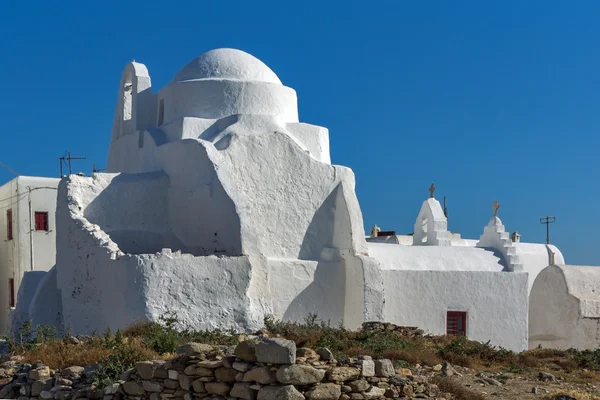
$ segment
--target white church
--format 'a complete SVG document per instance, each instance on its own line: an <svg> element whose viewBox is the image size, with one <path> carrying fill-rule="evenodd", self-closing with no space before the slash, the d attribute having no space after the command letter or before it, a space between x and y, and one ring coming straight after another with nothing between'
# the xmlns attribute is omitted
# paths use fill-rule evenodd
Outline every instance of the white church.
<svg viewBox="0 0 600 400"><path fill-rule="evenodd" d="M242 332L260 328L266 314L287 320L301 320L309 313L353 329L368 321L385 321L407 326L417 326L433 334L460 334L517 351L529 348L530 315L544 311L530 309L530 293L536 293L536 278L543 270L565 264L560 250L550 245L521 243L517 234L510 238L498 216L499 203L494 203L489 223L482 222L481 238L468 240L448 231L446 218L432 188L416 217L413 236L385 233L375 226L367 238L350 168L331 164L327 128L299 122L296 91L283 85L275 73L257 58L236 49L216 49L194 58L164 87L154 93L147 67L137 62L128 63L121 79L106 173L62 178L59 186L56 213L56 264L41 281L21 286L12 322L13 329L25 320L68 328L75 334L121 328L140 318L154 320L167 311L175 309L184 324L198 328L233 328ZM553 321L540 322L535 334L552 348L551 332ZM582 318L600 318L600 307L586 306Z"/></svg>

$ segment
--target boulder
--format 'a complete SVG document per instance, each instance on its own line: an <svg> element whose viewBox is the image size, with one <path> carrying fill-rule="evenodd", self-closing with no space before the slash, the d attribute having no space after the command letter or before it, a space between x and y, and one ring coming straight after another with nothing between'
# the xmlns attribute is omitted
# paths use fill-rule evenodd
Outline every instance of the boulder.
<svg viewBox="0 0 600 400"><path fill-rule="evenodd" d="M279 364L294 364L296 360L296 346L294 342L286 339L278 338L274 338L272 339L264 339L256 345L255 352L257 361L262 363Z"/></svg>
<svg viewBox="0 0 600 400"><path fill-rule="evenodd" d="M156 367L154 363L151 361L142 361L136 363L135 366L136 369L138 374L141 378L145 380L149 380L153 378Z"/></svg>
<svg viewBox="0 0 600 400"><path fill-rule="evenodd" d="M215 369L215 377L217 381L226 382L232 383L236 381L236 376L238 373L238 371L234 369L222 367Z"/></svg>
<svg viewBox="0 0 600 400"><path fill-rule="evenodd" d="M256 347L259 342L260 341L251 339L252 340L246 340L240 343L235 347L234 354L240 359L246 361L257 361L256 354Z"/></svg>
<svg viewBox="0 0 600 400"><path fill-rule="evenodd" d="M335 367L330 369L327 373L328 377L328 380L336 382L344 382L349 380L353 380L357 379L360 375L361 371L355 368L347 367Z"/></svg>
<svg viewBox="0 0 600 400"><path fill-rule="evenodd" d="M338 400L341 395L341 386L337 384L331 383L324 383L316 386L310 390L306 393L306 398L310 400Z"/></svg>
<svg viewBox="0 0 600 400"><path fill-rule="evenodd" d="M314 384L319 382L324 378L326 371L318 369L308 365L297 365L293 365L282 367L277 371L276 376L278 381L283 384L302 385Z"/></svg>
<svg viewBox="0 0 600 400"><path fill-rule="evenodd" d="M213 351L213 346L206 344L191 342L179 346L176 350L176 353L180 355L193 356L197 356L203 354L209 353Z"/></svg>
<svg viewBox="0 0 600 400"><path fill-rule="evenodd" d="M230 394L231 397L237 398L245 400L256 400L257 396L257 390L252 389L250 383L241 383L239 382L234 384Z"/></svg>
<svg viewBox="0 0 600 400"><path fill-rule="evenodd" d="M363 379L359 379L359 380L352 381L347 384L351 389L352 392L356 392L360 393L365 391L370 387L370 383Z"/></svg>
<svg viewBox="0 0 600 400"><path fill-rule="evenodd" d="M375 363L375 374L380 377L387 377L387 378L395 376L395 372L393 364L391 360L387 359L382 359L380 360L376 360Z"/></svg>
<svg viewBox="0 0 600 400"><path fill-rule="evenodd" d="M292 385L285 386L266 386L260 389L258 393L257 400L303 400L306 398Z"/></svg>
<svg viewBox="0 0 600 400"><path fill-rule="evenodd" d="M220 396L228 396L231 390L231 388L229 384L222 382L208 382L204 384L206 391L210 394L212 394Z"/></svg>
<svg viewBox="0 0 600 400"><path fill-rule="evenodd" d="M320 357L320 359L325 361L329 361L334 359L333 353L327 348L321 348L316 351L316 352Z"/></svg>
<svg viewBox="0 0 600 400"><path fill-rule="evenodd" d="M138 382L132 381L128 381L123 384L123 389L125 393L131 396L141 396L145 394L145 391L142 385ZM41 393L40 396L42 395Z"/></svg>
<svg viewBox="0 0 600 400"><path fill-rule="evenodd" d="M246 382L256 382L264 385L271 384L277 382L276 372L271 370L271 368L267 366L259 367L250 370L244 374L243 381Z"/></svg>

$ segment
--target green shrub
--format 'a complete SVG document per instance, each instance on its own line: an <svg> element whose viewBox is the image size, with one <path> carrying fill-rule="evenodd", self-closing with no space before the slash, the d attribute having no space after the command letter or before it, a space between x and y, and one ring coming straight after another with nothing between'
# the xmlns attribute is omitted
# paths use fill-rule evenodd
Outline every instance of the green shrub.
<svg viewBox="0 0 600 400"><path fill-rule="evenodd" d="M131 368L133 368L136 362L142 361L146 358L146 354L141 348L130 345L123 345L116 349L116 352L101 359L99 368L94 373L94 381L101 389L111 384L118 379L121 374Z"/></svg>

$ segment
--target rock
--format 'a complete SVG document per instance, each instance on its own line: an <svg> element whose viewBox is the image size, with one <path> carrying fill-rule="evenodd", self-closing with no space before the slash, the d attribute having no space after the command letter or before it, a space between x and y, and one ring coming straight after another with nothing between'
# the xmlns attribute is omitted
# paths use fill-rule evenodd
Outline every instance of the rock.
<svg viewBox="0 0 600 400"><path fill-rule="evenodd" d="M450 377L448 376L452 376L457 373L456 372L452 365L450 363L446 362L442 363L441 374L444 376Z"/></svg>
<svg viewBox="0 0 600 400"><path fill-rule="evenodd" d="M199 393L206 393L205 384L201 379L196 379L198 380L193 381L191 385L192 385L194 392Z"/></svg>
<svg viewBox="0 0 600 400"><path fill-rule="evenodd" d="M175 380L177 380L179 375L178 371L174 370L168 370L167 377L168 375L168 379Z"/></svg>
<svg viewBox="0 0 600 400"><path fill-rule="evenodd" d="M438 364L436 365L431 369L436 372L437 372L441 371L442 367L442 364Z"/></svg>
<svg viewBox="0 0 600 400"><path fill-rule="evenodd" d="M395 374L395 372L392 361L388 359L383 359L381 360L376 360L375 363L375 372L377 376L384 377L393 377Z"/></svg>
<svg viewBox="0 0 600 400"><path fill-rule="evenodd" d="M567 395L562 394L564 395L561 395L554 397L554 400L579 400L575 398Z"/></svg>
<svg viewBox="0 0 600 400"><path fill-rule="evenodd" d="M50 368L47 366L40 366L38 367L30 370L29 373L29 379L37 381L38 380L43 380L50 377Z"/></svg>
<svg viewBox="0 0 600 400"><path fill-rule="evenodd" d="M271 339L265 339L258 343L255 348L255 352L257 361L262 363L281 364L294 364L296 360L296 346L294 342L286 339L278 338Z"/></svg>
<svg viewBox="0 0 600 400"><path fill-rule="evenodd" d="M133 396L141 396L145 394L145 391L143 387L140 383L133 381L127 381L129 382L125 382L122 386L126 394Z"/></svg>
<svg viewBox="0 0 600 400"><path fill-rule="evenodd" d="M222 382L209 382L204 384L206 391L210 394L212 394L222 396L228 396L231 390L231 388L229 384Z"/></svg>
<svg viewBox="0 0 600 400"><path fill-rule="evenodd" d="M320 359L325 361L329 361L334 359L333 353L327 348L321 348L316 351L316 352L320 357Z"/></svg>
<svg viewBox="0 0 600 400"><path fill-rule="evenodd" d="M215 369L223 366L223 362L219 360L215 360L213 361L209 360L205 360L197 363L196 365L200 367L212 369Z"/></svg>
<svg viewBox="0 0 600 400"><path fill-rule="evenodd" d="M191 342L179 346L176 350L176 353L180 355L193 356L197 356L203 354L209 353L213 351L213 346L206 344Z"/></svg>
<svg viewBox="0 0 600 400"><path fill-rule="evenodd" d="M378 387L372 386L371 388L363 393L363 398L366 399L377 399L385 395L386 390Z"/></svg>
<svg viewBox="0 0 600 400"><path fill-rule="evenodd" d="M163 382L164 387L167 389L178 389L180 386L178 381L177 380L165 379Z"/></svg>
<svg viewBox="0 0 600 400"><path fill-rule="evenodd" d="M55 384L58 386L71 386L73 385L73 381L70 380L62 377L57 377L55 380Z"/></svg>
<svg viewBox="0 0 600 400"><path fill-rule="evenodd" d="M238 370L222 367L215 369L215 377L217 381L232 383L236 381L236 375L238 374Z"/></svg>
<svg viewBox="0 0 600 400"><path fill-rule="evenodd" d="M361 375L364 377L374 377L375 375L375 362L371 360L361 360L357 362L359 363L357 364L361 365Z"/></svg>
<svg viewBox="0 0 600 400"><path fill-rule="evenodd" d="M335 367L330 369L327 373L328 377L328 380L336 382L344 382L349 380L353 380L359 377L361 373L361 371L355 368L347 367Z"/></svg>
<svg viewBox="0 0 600 400"><path fill-rule="evenodd" d="M52 379L50 378L45 379L47 380L41 380L33 382L31 386L31 396L34 397L38 397L41 393L43 391L49 391L52 387Z"/></svg>
<svg viewBox="0 0 600 400"><path fill-rule="evenodd" d="M49 400L54 398L54 394L52 392L48 391L42 391L39 396L41 400L42 399L45 400Z"/></svg>
<svg viewBox="0 0 600 400"><path fill-rule="evenodd" d="M537 387L533 387L531 391L532 394L536 394L538 393L538 389Z"/></svg>
<svg viewBox="0 0 600 400"><path fill-rule="evenodd" d="M411 370L407 368L402 368L397 372L401 375L406 376L411 376L413 375Z"/></svg>
<svg viewBox="0 0 600 400"><path fill-rule="evenodd" d="M184 373L189 376L194 376L208 377L213 376L215 370L211 369L197 366L193 364L185 368Z"/></svg>
<svg viewBox="0 0 600 400"><path fill-rule="evenodd" d="M120 385L119 383L114 383L114 384L107 386L103 389L104 395L113 395L117 393L119 389Z"/></svg>
<svg viewBox="0 0 600 400"><path fill-rule="evenodd" d="M341 386L333 383L324 383L316 386L312 389L306 392L306 398L312 400L338 400L341 395Z"/></svg>
<svg viewBox="0 0 600 400"><path fill-rule="evenodd" d="M317 353L311 349L309 348L298 348L296 351L296 357L311 358L315 358L317 355Z"/></svg>
<svg viewBox="0 0 600 400"><path fill-rule="evenodd" d="M259 341L251 339L252 340L246 340L238 344L235 348L234 352L235 356L236 356L242 360L247 361L257 361L256 356L256 347Z"/></svg>
<svg viewBox="0 0 600 400"><path fill-rule="evenodd" d="M324 378L326 371L318 369L308 365L291 365L289 366L282 367L277 371L276 376L278 381L283 384L302 385L312 384L320 382Z"/></svg>
<svg viewBox="0 0 600 400"><path fill-rule="evenodd" d="M267 386L260 389L258 393L257 400L303 400L306 398L295 387L291 385L285 386Z"/></svg>
<svg viewBox="0 0 600 400"><path fill-rule="evenodd" d="M258 367L248 371L244 374L243 381L246 382L256 382L265 385L271 384L277 382L276 372L271 371L270 367L264 366L262 367Z"/></svg>
<svg viewBox="0 0 600 400"><path fill-rule="evenodd" d="M145 380L149 380L153 378L156 367L154 363L151 361L143 361L135 363L135 368L138 374L141 378Z"/></svg>
<svg viewBox="0 0 600 400"><path fill-rule="evenodd" d="M495 386L502 386L502 382L501 384L498 380L491 378L482 378L487 384Z"/></svg>
<svg viewBox="0 0 600 400"><path fill-rule="evenodd" d="M545 372L539 372L538 379L542 381L556 381L556 380L555 376L549 373Z"/></svg>
<svg viewBox="0 0 600 400"><path fill-rule="evenodd" d="M85 368L80 366L71 366L60 371L60 375L65 378L73 380L79 379L85 372Z"/></svg>
<svg viewBox="0 0 600 400"><path fill-rule="evenodd" d="M157 382L151 381L143 381L142 384L143 388L148 392L161 392L164 390L164 386Z"/></svg>
<svg viewBox="0 0 600 400"><path fill-rule="evenodd" d="M12 393L14 387L15 387L14 383L10 383L1 389L0 390L0 398L5 399L9 397L7 396L11 393Z"/></svg>
<svg viewBox="0 0 600 400"><path fill-rule="evenodd" d="M236 398L247 400L256 400L258 391L252 389L250 383L241 383L239 382L234 384L232 390L231 388L230 396Z"/></svg>
<svg viewBox="0 0 600 400"><path fill-rule="evenodd" d="M178 377L179 384L182 389L188 391L190 390L191 384L191 380L187 375L183 374L179 374Z"/></svg>
<svg viewBox="0 0 600 400"><path fill-rule="evenodd" d="M241 372L245 372L249 370L251 368L251 364L250 364L246 362L243 362L235 361L232 366L233 368L234 369Z"/></svg>
<svg viewBox="0 0 600 400"><path fill-rule="evenodd" d="M369 382L363 379L359 379L359 380L352 381L347 384L352 392L363 392L367 390L370 386Z"/></svg>

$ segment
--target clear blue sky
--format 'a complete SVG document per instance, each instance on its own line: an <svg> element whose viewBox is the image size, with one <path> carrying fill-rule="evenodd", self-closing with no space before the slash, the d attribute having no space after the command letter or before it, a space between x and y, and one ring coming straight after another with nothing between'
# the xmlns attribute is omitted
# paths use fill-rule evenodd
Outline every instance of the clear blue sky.
<svg viewBox="0 0 600 400"><path fill-rule="evenodd" d="M600 1L519 1L256 1L40 1L3 0L0 10L0 104L3 138L0 161L25 175L57 176L58 158L67 150L88 160L77 164L75 170L90 173L92 164L105 165L120 77L125 64L133 59L148 66L155 90L165 85L186 62L211 48L236 47L259 57L299 94L300 120L330 128L332 162L351 167L356 175L358 196L367 228L376 222L381 228L409 234L430 183L436 182L438 198L448 196L450 229L476 239L491 216L493 200L501 201L500 215L509 231L520 230L524 241L543 241L546 233L538 218L548 214L557 216L550 238L562 249L568 263L600 265L595 227L600 223L598 154L600 147L600 29L598 25ZM11 179L9 172L1 171L0 182Z"/></svg>

